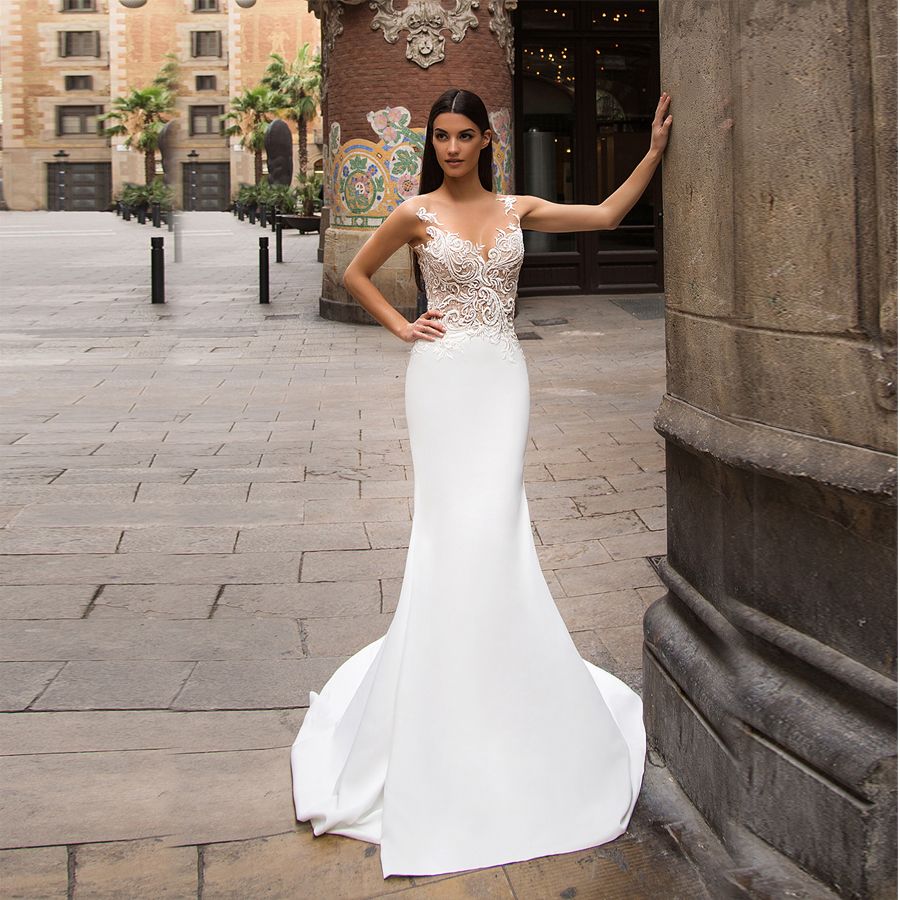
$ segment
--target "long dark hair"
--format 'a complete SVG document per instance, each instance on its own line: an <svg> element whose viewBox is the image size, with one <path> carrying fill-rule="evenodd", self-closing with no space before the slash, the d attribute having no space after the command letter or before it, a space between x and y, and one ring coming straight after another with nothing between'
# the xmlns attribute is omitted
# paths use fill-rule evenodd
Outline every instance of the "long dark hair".
<svg viewBox="0 0 900 900"><path fill-rule="evenodd" d="M450 88L438 97L431 109L427 124L418 190L418 195L429 193L440 187L444 179L444 173L437 159L433 144L433 130L435 117L446 112L457 113L465 116L474 122L482 134L491 127L485 104L477 94L460 88ZM478 163L479 180L486 190L493 192L493 131L490 142L480 151ZM410 247L410 253L417 286L420 292L424 292L425 288L417 256Z"/></svg>

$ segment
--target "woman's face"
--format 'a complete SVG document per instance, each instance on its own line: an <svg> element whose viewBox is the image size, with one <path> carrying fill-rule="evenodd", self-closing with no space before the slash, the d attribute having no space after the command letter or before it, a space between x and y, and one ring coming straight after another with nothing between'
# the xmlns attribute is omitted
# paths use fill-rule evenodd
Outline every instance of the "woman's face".
<svg viewBox="0 0 900 900"><path fill-rule="evenodd" d="M482 149L490 143L491 133L489 129L482 133L474 122L463 114L446 112L438 115L434 120L432 142L438 161L446 175L459 176L477 168L479 157Z"/></svg>

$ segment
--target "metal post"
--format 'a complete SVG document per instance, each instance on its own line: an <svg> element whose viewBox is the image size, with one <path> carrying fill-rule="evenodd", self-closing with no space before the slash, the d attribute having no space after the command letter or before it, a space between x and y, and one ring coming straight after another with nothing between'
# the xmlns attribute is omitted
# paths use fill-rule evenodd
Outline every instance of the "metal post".
<svg viewBox="0 0 900 900"><path fill-rule="evenodd" d="M269 256L268 245L269 241L268 237L261 237L259 240L259 271L260 293L260 303L269 304Z"/></svg>
<svg viewBox="0 0 900 900"><path fill-rule="evenodd" d="M283 237L283 224L279 215L276 222L276 263L283 263L283 247L282 243Z"/></svg>
<svg viewBox="0 0 900 900"><path fill-rule="evenodd" d="M182 250L182 240L183 216L180 212L176 218L173 210L174 228L174 262L181 263L183 259Z"/></svg>
<svg viewBox="0 0 900 900"><path fill-rule="evenodd" d="M151 237L151 303L165 303L164 253L164 237Z"/></svg>
<svg viewBox="0 0 900 900"><path fill-rule="evenodd" d="M138 223L142 225L146 223L146 207L142 205L138 208L137 213Z"/></svg>
<svg viewBox="0 0 900 900"><path fill-rule="evenodd" d="M258 206L254 205L249 208L249 221L251 225L256 225L256 213Z"/></svg>
<svg viewBox="0 0 900 900"><path fill-rule="evenodd" d="M272 214L270 218L271 224L271 229L274 234L276 231L277 213L273 210Z"/></svg>
<svg viewBox="0 0 900 900"><path fill-rule="evenodd" d="M151 207L152 213L152 223L153 227L157 228L161 227L161 206L159 202L153 202Z"/></svg>
<svg viewBox="0 0 900 900"><path fill-rule="evenodd" d="M265 204L261 204L260 208L259 223L261 227L266 228L267 226L267 208Z"/></svg>
<svg viewBox="0 0 900 900"><path fill-rule="evenodd" d="M123 221L131 221L131 209L128 205L123 205Z"/></svg>

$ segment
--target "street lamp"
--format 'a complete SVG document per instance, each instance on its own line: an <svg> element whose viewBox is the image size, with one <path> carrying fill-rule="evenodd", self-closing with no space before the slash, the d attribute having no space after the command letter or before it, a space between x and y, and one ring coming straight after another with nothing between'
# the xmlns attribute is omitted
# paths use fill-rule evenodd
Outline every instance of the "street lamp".
<svg viewBox="0 0 900 900"><path fill-rule="evenodd" d="M194 148L187 156L190 161L189 182L189 210L196 210L196 161L200 155Z"/></svg>
<svg viewBox="0 0 900 900"><path fill-rule="evenodd" d="M68 158L69 154L64 150L60 149L53 155L55 159L59 160L57 171L57 202L59 210L65 211L66 207L65 194L65 177L64 160Z"/></svg>

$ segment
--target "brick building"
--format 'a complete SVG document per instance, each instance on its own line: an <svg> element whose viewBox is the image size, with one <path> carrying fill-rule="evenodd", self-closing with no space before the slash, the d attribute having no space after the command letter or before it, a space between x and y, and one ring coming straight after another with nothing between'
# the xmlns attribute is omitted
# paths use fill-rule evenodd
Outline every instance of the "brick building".
<svg viewBox="0 0 900 900"><path fill-rule="evenodd" d="M121 137L103 137L97 117L111 109L111 100L133 87L148 87L169 52L177 54L181 68L174 146L179 163L172 182L178 198L184 200L184 186L193 174L198 189L193 206L203 209L224 209L240 182L253 182L253 157L221 134L220 115L229 109L229 98L258 83L273 50L290 60L303 43L319 47L320 24L297 0L264 0L245 9L232 0L151 0L135 6L135 0L6 0L0 7L0 64L4 106L2 166L5 198L10 209L104 209L124 182L144 182L142 155L124 148ZM314 169L321 166L321 121L308 124L309 162Z"/></svg>

